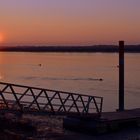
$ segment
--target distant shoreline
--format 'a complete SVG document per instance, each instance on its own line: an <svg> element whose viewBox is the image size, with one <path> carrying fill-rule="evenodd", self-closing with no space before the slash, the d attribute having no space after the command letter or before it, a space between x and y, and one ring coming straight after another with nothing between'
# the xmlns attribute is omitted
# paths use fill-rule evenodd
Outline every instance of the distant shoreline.
<svg viewBox="0 0 140 140"><path fill-rule="evenodd" d="M67 52L71 53L76 52L82 53L86 52L88 53L92 52L90 53L97 52L118 52L119 50L118 46L112 45L95 45L93 46L17 46L7 47L9 46L2 47L1 45L0 50L2 52ZM125 52L134 53L140 53L140 45L126 45L125 48Z"/></svg>

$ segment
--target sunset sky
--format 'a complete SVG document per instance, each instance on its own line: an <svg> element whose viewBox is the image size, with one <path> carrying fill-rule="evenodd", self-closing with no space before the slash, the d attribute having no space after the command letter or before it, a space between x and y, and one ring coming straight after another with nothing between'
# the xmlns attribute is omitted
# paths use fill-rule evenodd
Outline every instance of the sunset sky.
<svg viewBox="0 0 140 140"><path fill-rule="evenodd" d="M104 44L115 44L118 40L123 39L129 44L140 44L140 0L0 0L0 45L81 45Z"/></svg>

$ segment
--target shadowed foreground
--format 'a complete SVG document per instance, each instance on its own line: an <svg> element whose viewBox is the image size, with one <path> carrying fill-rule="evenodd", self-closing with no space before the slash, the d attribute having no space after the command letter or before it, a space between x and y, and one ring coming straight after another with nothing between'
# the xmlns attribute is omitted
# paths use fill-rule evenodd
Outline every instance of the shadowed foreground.
<svg viewBox="0 0 140 140"><path fill-rule="evenodd" d="M47 116L43 116L28 114L13 113L0 113L0 139L5 140L15 140L26 139L30 140L41 139L58 138L62 137L64 134L62 119L63 118L57 117Z"/></svg>
<svg viewBox="0 0 140 140"><path fill-rule="evenodd" d="M114 131L110 133L103 134L97 135L91 135L93 134L88 135L80 133L76 133L64 130L63 127L62 122L62 118L60 117L44 116L40 116L25 114L24 115L17 113L19 114L7 113L0 113L0 139L3 140L50 140L75 140L113 140L139 140L140 138L140 128L138 127L134 127L130 128L122 129L118 131Z"/></svg>

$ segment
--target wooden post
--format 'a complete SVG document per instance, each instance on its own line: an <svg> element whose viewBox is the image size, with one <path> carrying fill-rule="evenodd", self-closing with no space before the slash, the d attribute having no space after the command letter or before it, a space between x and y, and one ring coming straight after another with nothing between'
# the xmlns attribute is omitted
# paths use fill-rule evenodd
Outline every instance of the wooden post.
<svg viewBox="0 0 140 140"><path fill-rule="evenodd" d="M117 111L124 111L124 41L119 41L119 110Z"/></svg>

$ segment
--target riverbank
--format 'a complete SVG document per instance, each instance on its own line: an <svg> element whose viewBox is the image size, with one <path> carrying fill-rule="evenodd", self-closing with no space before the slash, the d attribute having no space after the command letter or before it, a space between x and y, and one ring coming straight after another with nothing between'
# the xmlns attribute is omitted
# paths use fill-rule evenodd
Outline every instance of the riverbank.
<svg viewBox="0 0 140 140"><path fill-rule="evenodd" d="M58 138L62 137L64 134L62 119L61 117L56 117L50 116L44 115L46 116L28 114L16 113L0 113L0 139L5 140L16 140L25 139L29 140L42 139L48 139L57 137Z"/></svg>
<svg viewBox="0 0 140 140"><path fill-rule="evenodd" d="M28 140L70 140L74 139L79 140L113 140L140 140L140 128L138 127L131 127L115 131L109 133L94 135L91 134L77 133L63 129L63 121L62 117L50 116L44 116L28 114L23 114L17 113L19 114L9 113L0 113L0 139L5 140L23 140L21 139Z"/></svg>

